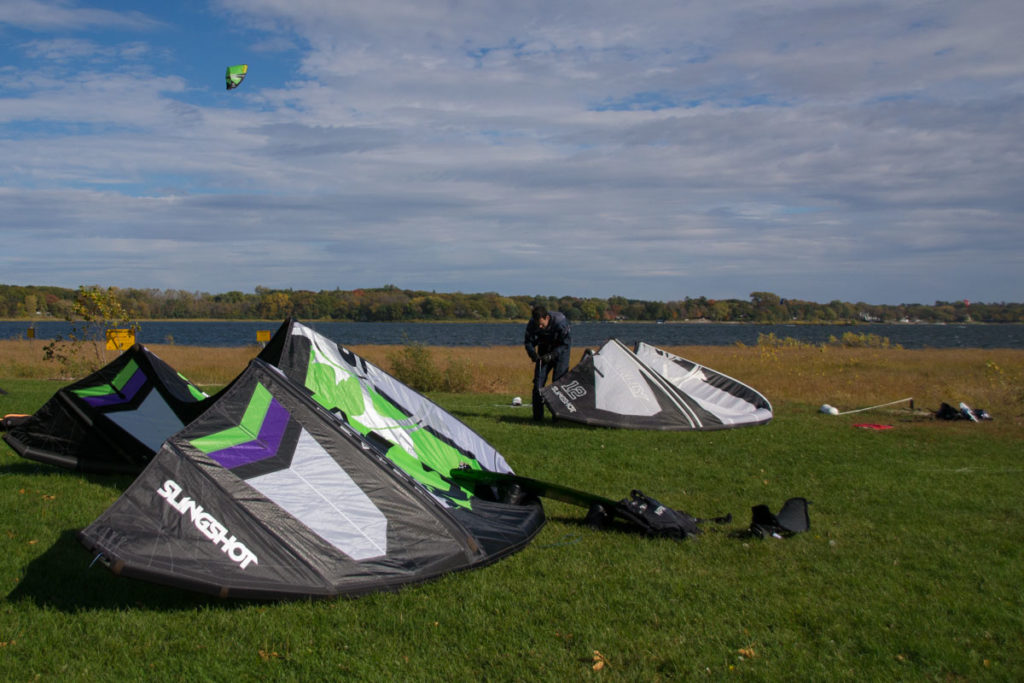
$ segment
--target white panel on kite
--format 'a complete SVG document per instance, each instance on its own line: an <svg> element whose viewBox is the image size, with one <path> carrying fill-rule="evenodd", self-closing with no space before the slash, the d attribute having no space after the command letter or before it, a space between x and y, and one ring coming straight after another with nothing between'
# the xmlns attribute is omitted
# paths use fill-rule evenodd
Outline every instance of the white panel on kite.
<svg viewBox="0 0 1024 683"><path fill-rule="evenodd" d="M366 494L322 447L304 430L300 434L290 468L247 479L246 482L348 556L358 561L383 556L387 551L387 519Z"/></svg>

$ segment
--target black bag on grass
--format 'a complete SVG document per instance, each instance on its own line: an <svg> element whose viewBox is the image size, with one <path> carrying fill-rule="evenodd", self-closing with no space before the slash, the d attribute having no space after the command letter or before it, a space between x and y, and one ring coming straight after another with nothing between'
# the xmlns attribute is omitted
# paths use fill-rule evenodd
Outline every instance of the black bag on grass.
<svg viewBox="0 0 1024 683"><path fill-rule="evenodd" d="M632 490L630 497L619 501L615 509L616 514L632 522L642 528L647 535L666 536L679 539L683 539L701 534L696 518L668 507L637 490Z"/></svg>
<svg viewBox="0 0 1024 683"><path fill-rule="evenodd" d="M807 531L809 527L808 501L801 497L787 499L777 516L771 513L767 505L759 505L752 507L752 520L750 526L744 534L752 536L782 538Z"/></svg>

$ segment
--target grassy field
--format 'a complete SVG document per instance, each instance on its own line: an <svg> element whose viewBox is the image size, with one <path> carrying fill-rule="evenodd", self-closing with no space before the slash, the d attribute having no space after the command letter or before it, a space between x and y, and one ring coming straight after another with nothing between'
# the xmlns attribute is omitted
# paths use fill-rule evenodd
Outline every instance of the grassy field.
<svg viewBox="0 0 1024 683"><path fill-rule="evenodd" d="M519 473L622 499L633 487L699 517L732 513L735 520L686 543L646 538L623 530L593 531L582 525L583 509L546 501L549 523L527 549L494 565L391 593L351 600L281 603L226 602L114 577L92 561L74 538L130 483L125 477L85 477L25 461L0 445L0 678L5 680L64 679L183 679L532 680L665 680L737 678L747 680L1018 680L1024 677L1024 593L1019 586L1024 557L1024 449L1024 351L917 351L763 346L672 349L751 384L773 400L777 418L767 426L710 433L650 433L531 422L528 409L509 406L512 395L528 397L529 367L520 348L432 350L440 366L453 360L472 369L474 391L431 396L495 445ZM32 412L61 385L21 342L2 342L0 357L0 412ZM811 531L786 540L742 540L728 534L749 524L751 506L764 502L776 510L792 495L811 499ZM196 382L221 385L242 369L255 350L200 349L154 346L158 354ZM986 408L996 419L982 423L934 421L928 413L943 401ZM914 396L916 411L901 406L839 417L817 412L823 402L847 410ZM366 347L355 350L387 368L393 347ZM885 432L854 428L861 421L894 426Z"/></svg>

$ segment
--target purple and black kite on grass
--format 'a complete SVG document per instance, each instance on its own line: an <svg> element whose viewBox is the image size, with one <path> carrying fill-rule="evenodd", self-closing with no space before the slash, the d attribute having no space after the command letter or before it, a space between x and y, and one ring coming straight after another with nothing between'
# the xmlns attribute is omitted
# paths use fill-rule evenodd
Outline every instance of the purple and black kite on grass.
<svg viewBox="0 0 1024 683"><path fill-rule="evenodd" d="M203 412L209 397L144 346L135 344L106 366L81 380L60 389L33 415L4 418L4 439L21 457L82 472L105 473L136 473L142 470L165 439Z"/></svg>

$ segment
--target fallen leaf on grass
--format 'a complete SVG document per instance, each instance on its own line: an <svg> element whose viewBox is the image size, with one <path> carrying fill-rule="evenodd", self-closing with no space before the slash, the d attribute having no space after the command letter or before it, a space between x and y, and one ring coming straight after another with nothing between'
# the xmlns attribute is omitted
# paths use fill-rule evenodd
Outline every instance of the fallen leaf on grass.
<svg viewBox="0 0 1024 683"><path fill-rule="evenodd" d="M599 671L603 669L607 663L606 659L598 650L594 650L593 659L593 664L592 669L595 671Z"/></svg>

